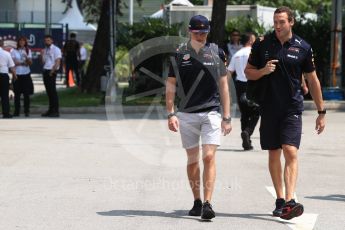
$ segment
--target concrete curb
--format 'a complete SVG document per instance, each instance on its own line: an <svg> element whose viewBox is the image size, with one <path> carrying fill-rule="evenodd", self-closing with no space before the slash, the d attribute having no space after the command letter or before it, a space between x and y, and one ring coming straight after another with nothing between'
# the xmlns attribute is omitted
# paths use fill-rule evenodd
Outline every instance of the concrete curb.
<svg viewBox="0 0 345 230"><path fill-rule="evenodd" d="M60 108L60 113L63 114L106 114L106 111L105 106L95 106L91 107L64 107ZM149 106L126 106L116 105L112 107L112 112L119 113L132 114L143 113L147 112ZM345 101L325 101L325 108L328 110L345 111ZM316 107L313 101L305 101L304 103L304 107L306 111L311 110L316 110ZM47 107L35 107L31 108L31 113L34 114L39 114L45 112L47 109Z"/></svg>

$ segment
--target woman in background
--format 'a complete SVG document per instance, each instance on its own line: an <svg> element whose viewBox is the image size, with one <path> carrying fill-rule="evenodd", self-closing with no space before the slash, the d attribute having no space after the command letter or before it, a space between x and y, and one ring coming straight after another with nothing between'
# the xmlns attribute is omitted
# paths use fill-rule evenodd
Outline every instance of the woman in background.
<svg viewBox="0 0 345 230"><path fill-rule="evenodd" d="M31 51L28 47L28 43L26 37L20 37L17 41L17 48L11 50L11 55L15 65L17 76L17 80L13 82L15 103L15 107L14 116L20 116L20 105L21 93L24 97L24 113L27 118L29 116L30 108L30 95L33 94L33 82L32 82L30 66L32 63L32 55Z"/></svg>

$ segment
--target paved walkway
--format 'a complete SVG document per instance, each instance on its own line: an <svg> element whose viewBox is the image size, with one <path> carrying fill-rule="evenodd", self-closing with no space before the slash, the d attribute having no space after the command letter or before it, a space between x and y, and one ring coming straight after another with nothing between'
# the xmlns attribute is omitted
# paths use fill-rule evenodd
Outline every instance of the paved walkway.
<svg viewBox="0 0 345 230"><path fill-rule="evenodd" d="M251 230L326 229L343 230L345 221L345 182L344 178L345 146L345 113L332 111L327 114L327 125L324 133L319 136L314 133L315 112L307 111L304 116L304 124L302 146L300 152L299 180L297 188L297 197L305 206L305 215L288 222L269 216L273 208L274 199L270 192L272 186L267 167L267 154L259 149L259 137L257 128L253 137L254 151L245 152L241 150L240 123L238 118L234 118L232 134L222 139L222 145L217 154L217 183L214 195L213 204L218 216L211 222L200 222L198 218L190 217L186 215L192 204L192 197L187 182L185 167L185 154L180 146L179 135L169 132L166 127L166 120L154 115L144 118L144 114L127 114L110 121L104 114L85 114L75 115L65 114L59 119L40 118L37 114L27 119L19 118L8 120L0 120L1 143L0 156L0 229L13 230L17 229L34 230L96 230L179 230L183 229L194 230L222 230L226 229Z"/></svg>

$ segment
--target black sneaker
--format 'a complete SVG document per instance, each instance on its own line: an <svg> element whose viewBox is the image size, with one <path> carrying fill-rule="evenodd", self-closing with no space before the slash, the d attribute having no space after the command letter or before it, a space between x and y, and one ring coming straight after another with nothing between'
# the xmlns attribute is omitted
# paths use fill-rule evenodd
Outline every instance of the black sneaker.
<svg viewBox="0 0 345 230"><path fill-rule="evenodd" d="M290 220L291 219L302 215L304 211L304 208L302 204L298 203L296 203L294 199L292 199L288 202L286 202L282 209L282 215L279 217L286 220Z"/></svg>
<svg viewBox="0 0 345 230"><path fill-rule="evenodd" d="M275 203L276 207L274 211L273 209L273 216L278 217L280 217L282 214L282 209L285 204L285 199L281 198L278 199L277 198Z"/></svg>
<svg viewBox="0 0 345 230"><path fill-rule="evenodd" d="M42 117L48 117L51 112L49 110L41 114Z"/></svg>
<svg viewBox="0 0 345 230"><path fill-rule="evenodd" d="M209 220L215 217L215 213L212 208L212 205L207 201L205 201L202 206L201 217L201 219L205 220Z"/></svg>
<svg viewBox="0 0 345 230"><path fill-rule="evenodd" d="M58 117L61 115L57 112L53 112L49 113L47 117Z"/></svg>
<svg viewBox="0 0 345 230"><path fill-rule="evenodd" d="M242 131L241 134L242 142L242 146L244 149L245 150L252 150L253 148L253 146L251 144L250 136L248 132L246 131Z"/></svg>
<svg viewBox="0 0 345 230"><path fill-rule="evenodd" d="M189 212L189 216L201 216L202 205L202 201L199 199L198 199L194 201L194 203L193 207Z"/></svg>
<svg viewBox="0 0 345 230"><path fill-rule="evenodd" d="M5 114L4 116L3 114L3 119L10 119L14 117L10 114Z"/></svg>

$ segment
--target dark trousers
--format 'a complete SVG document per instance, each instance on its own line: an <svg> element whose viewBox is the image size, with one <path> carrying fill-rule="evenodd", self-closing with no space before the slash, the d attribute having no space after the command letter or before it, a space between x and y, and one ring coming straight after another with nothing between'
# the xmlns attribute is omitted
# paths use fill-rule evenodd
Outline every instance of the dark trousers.
<svg viewBox="0 0 345 230"><path fill-rule="evenodd" d="M241 114L241 130L243 131L247 131L250 136L251 136L259 119L259 109L248 104L248 102L242 95L246 93L247 83L248 82L236 81L235 80L235 84L237 100Z"/></svg>
<svg viewBox="0 0 345 230"><path fill-rule="evenodd" d="M87 61L83 60L79 62L79 66L81 78L81 82L85 81L85 70L84 70L86 62Z"/></svg>
<svg viewBox="0 0 345 230"><path fill-rule="evenodd" d="M0 93L2 108L2 114L5 116L9 115L10 108L9 99L9 78L8 74L6 74L0 73Z"/></svg>
<svg viewBox="0 0 345 230"><path fill-rule="evenodd" d="M30 95L28 94L23 93L24 99L24 113L27 114L30 112ZM15 94L14 101L15 99L15 112L13 113L18 114L20 113L20 105L21 93L17 93L19 94Z"/></svg>
<svg viewBox="0 0 345 230"><path fill-rule="evenodd" d="M56 73L54 73L51 77L50 72L50 70L44 70L43 73L43 79L46 91L49 101L49 112L57 113L59 112L59 108L58 97L56 87Z"/></svg>
<svg viewBox="0 0 345 230"><path fill-rule="evenodd" d="M33 83L30 74L25 74L27 75L17 75L17 79L13 84L14 90L15 114L19 114L20 112L20 102L21 96L23 93L24 101L24 113L28 114L30 111L30 95L33 94Z"/></svg>
<svg viewBox="0 0 345 230"><path fill-rule="evenodd" d="M70 71L72 71L72 73L75 77L76 79L76 83L79 87L80 83L80 78L79 69L78 60L70 59L67 58L66 61L66 83L67 87L69 87L68 76Z"/></svg>

